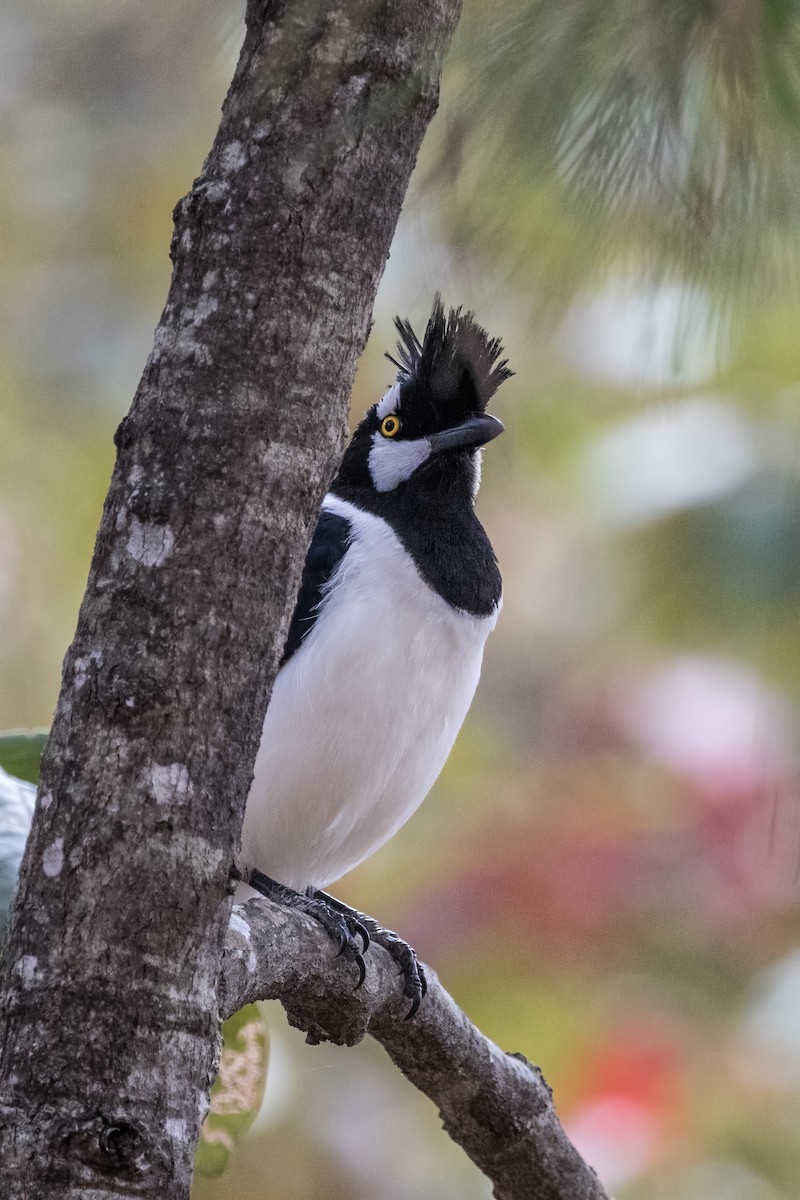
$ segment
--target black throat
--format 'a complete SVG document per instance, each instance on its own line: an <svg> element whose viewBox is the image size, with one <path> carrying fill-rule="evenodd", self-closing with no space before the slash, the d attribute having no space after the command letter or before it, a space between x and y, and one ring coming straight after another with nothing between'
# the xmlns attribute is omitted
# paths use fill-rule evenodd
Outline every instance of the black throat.
<svg viewBox="0 0 800 1200"><path fill-rule="evenodd" d="M493 548L474 510L472 488L475 466L471 451L432 460L414 473L408 481L387 492L380 492L343 470L331 486L332 493L362 509L386 520L412 558L422 579L452 607L480 617L490 616L502 597L502 581Z"/></svg>

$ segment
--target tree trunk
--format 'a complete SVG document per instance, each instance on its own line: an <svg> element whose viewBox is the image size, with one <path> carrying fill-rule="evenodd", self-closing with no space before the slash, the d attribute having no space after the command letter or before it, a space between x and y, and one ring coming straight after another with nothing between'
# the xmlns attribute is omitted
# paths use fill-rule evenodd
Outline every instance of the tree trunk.
<svg viewBox="0 0 800 1200"><path fill-rule="evenodd" d="M118 455L43 768L36 815L22 870L0 985L0 1193L7 1200L62 1196L183 1198L188 1195L195 1146L215 1065L218 1025L215 988L230 908L228 885L260 730L313 520L340 448L355 364L366 339L374 296L422 135L437 105L439 71L461 0L249 0L246 37L214 146L190 193L176 208L171 289L136 397L116 436Z"/></svg>

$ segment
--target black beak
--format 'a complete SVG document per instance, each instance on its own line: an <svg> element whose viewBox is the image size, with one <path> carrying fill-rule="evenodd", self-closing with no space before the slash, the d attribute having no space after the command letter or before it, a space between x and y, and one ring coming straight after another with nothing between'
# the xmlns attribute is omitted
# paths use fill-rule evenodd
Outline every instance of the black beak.
<svg viewBox="0 0 800 1200"><path fill-rule="evenodd" d="M459 448L476 448L487 443L503 432L504 426L500 420L489 414L484 414L469 419L456 427L433 434L427 437L433 453Z"/></svg>

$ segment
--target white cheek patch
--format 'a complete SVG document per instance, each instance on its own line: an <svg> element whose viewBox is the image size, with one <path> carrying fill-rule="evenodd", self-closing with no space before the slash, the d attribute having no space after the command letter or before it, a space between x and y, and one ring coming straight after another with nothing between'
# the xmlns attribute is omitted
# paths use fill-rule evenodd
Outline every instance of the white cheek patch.
<svg viewBox="0 0 800 1200"><path fill-rule="evenodd" d="M373 483L378 492L386 492L394 489L402 482L408 480L415 470L431 456L431 446L425 438L396 442L385 438L379 433L374 433L368 459L368 464Z"/></svg>
<svg viewBox="0 0 800 1200"><path fill-rule="evenodd" d="M483 449L479 448L473 453L473 477L472 494L473 502L476 498L481 484Z"/></svg>
<svg viewBox="0 0 800 1200"><path fill-rule="evenodd" d="M399 401L400 384L394 384L387 392L379 402L376 409L376 414L379 420L394 412Z"/></svg>

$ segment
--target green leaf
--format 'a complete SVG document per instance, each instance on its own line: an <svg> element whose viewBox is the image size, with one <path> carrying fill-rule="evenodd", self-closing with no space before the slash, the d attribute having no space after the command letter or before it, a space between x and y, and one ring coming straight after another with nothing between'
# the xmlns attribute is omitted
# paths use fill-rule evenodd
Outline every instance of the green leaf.
<svg viewBox="0 0 800 1200"><path fill-rule="evenodd" d="M13 776L32 783L38 783L40 762L49 731L43 730L10 730L0 732L0 765Z"/></svg>
<svg viewBox="0 0 800 1200"><path fill-rule="evenodd" d="M509 269L521 274L527 292L535 270L539 284L559 297L593 282L599 269L683 279L710 290L723 315L747 301L758 306L777 292L794 293L800 256L800 8L796 0L771 0L733 5L705 0L570 0L507 0L503 5L467 5L448 60L444 109L459 116L438 125L440 171L454 197L446 217L449 238L471 235L478 248L505 246ZM580 244L570 246L571 229L579 230ZM531 208L541 211L531 234Z"/></svg>
<svg viewBox="0 0 800 1200"><path fill-rule="evenodd" d="M222 1025L223 1045L219 1074L211 1090L209 1111L203 1126L195 1162L196 1172L207 1177L217 1177L224 1172L231 1154L254 1122L263 1100L266 1080L269 1046L267 1026L257 1005L246 1006Z"/></svg>

